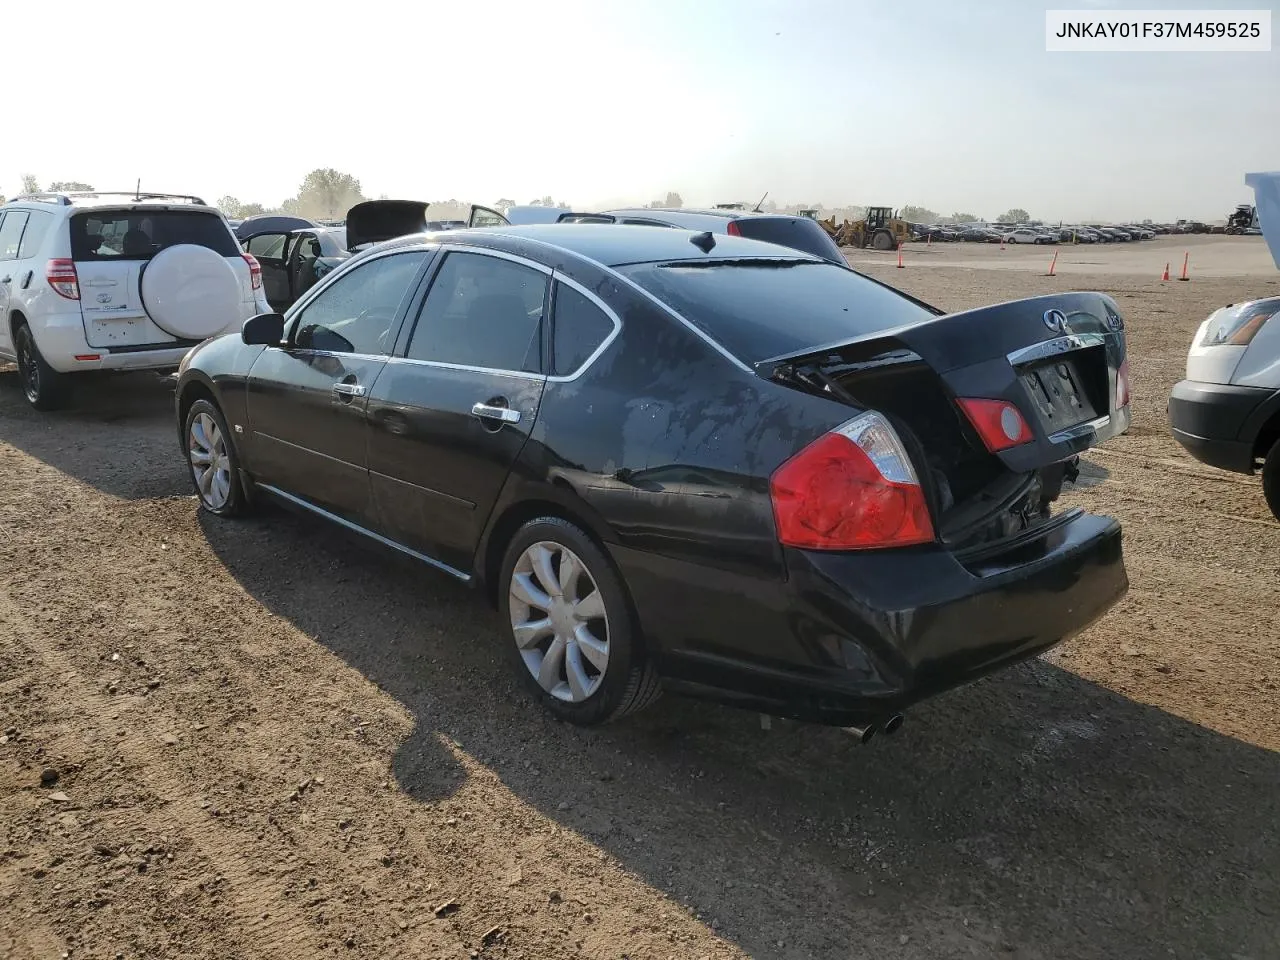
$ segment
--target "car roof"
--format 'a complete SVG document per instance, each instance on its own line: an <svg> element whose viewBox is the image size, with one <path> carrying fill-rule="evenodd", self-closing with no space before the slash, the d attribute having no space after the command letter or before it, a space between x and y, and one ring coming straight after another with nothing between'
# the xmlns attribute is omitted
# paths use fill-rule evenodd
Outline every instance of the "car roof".
<svg viewBox="0 0 1280 960"><path fill-rule="evenodd" d="M433 240L446 243L482 241L487 238L502 236L551 245L610 267L633 263L664 261L758 258L828 262L818 257L787 247L725 234L715 234L715 246L707 253L690 241L700 232L675 228L628 225L563 223L475 228L431 235Z"/></svg>
<svg viewBox="0 0 1280 960"><path fill-rule="evenodd" d="M657 215L694 215L719 217L727 220L749 217L767 217L796 218L800 214L772 213L762 211L716 208L684 208L650 207L648 208L619 208L606 210L601 212L616 215L623 215L640 217L649 216L660 219Z"/></svg>

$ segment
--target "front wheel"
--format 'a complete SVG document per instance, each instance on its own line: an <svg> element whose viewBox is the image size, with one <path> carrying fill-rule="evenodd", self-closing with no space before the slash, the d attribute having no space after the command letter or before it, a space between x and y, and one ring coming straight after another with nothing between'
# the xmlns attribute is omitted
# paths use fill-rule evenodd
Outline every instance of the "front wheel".
<svg viewBox="0 0 1280 960"><path fill-rule="evenodd" d="M240 480L238 459L229 435L224 418L217 406L207 400L201 399L193 403L187 414L184 433L186 457L194 486L202 507L211 513L221 516L236 516L247 512L249 504Z"/></svg>
<svg viewBox="0 0 1280 960"><path fill-rule="evenodd" d="M609 558L580 528L562 518L548 516L529 521L516 534L506 550L499 583L501 613L509 628L507 646L517 673L536 698L556 716L576 724L593 725L611 721L648 706L661 692L659 677L640 644L626 591Z"/></svg>
<svg viewBox="0 0 1280 960"><path fill-rule="evenodd" d="M1262 476L1264 496L1269 508L1276 519L1280 521L1280 441L1276 441L1272 446L1265 459L1262 471Z"/></svg>
<svg viewBox="0 0 1280 960"><path fill-rule="evenodd" d="M33 335L27 323L22 320L14 330L14 343L18 370L24 393L31 406L38 411L50 411L64 407L70 395L69 377L52 369L40 354Z"/></svg>

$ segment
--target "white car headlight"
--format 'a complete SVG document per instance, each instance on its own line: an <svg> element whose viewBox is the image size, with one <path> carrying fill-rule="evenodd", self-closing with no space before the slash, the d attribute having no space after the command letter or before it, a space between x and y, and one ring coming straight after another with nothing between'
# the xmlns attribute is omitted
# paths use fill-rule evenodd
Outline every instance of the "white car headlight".
<svg viewBox="0 0 1280 960"><path fill-rule="evenodd" d="M1269 319L1280 313L1280 298L1271 298L1221 308L1209 317L1201 342L1201 346L1230 345L1248 345Z"/></svg>

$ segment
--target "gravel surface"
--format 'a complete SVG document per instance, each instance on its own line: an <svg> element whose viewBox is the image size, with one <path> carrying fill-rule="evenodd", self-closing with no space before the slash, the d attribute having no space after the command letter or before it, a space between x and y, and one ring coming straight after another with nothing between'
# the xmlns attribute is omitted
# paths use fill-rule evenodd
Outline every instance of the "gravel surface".
<svg viewBox="0 0 1280 960"><path fill-rule="evenodd" d="M1132 432L1091 453L1068 501L1122 520L1132 591L1102 623L1041 659L917 707L898 736L858 748L843 731L777 722L766 732L753 714L668 698L636 719L593 732L558 724L531 707L502 661L497 617L469 590L311 521L276 510L236 523L200 515L179 457L168 391L152 377L120 378L82 389L74 410L50 416L28 412L11 368L0 372L0 958L136 958L668 958L1210 958L1264 960L1280 956L1280 585L1280 528L1263 506L1259 480L1212 471L1189 459L1167 435L1164 404L1196 325L1216 305L1280 291L1276 272L1257 268L1252 238L1196 238L1062 253L1112 266L1048 279L1046 248L1005 253L961 244L908 249L903 271L893 255L853 255L858 267L951 310L1073 287L1115 294L1129 322L1136 401ZM1187 246L1214 278L1161 284L1158 273Z"/></svg>

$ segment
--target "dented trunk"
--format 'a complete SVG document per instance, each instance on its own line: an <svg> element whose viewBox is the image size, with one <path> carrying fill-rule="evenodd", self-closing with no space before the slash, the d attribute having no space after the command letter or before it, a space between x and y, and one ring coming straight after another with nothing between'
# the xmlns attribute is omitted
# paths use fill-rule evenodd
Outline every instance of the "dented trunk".
<svg viewBox="0 0 1280 960"><path fill-rule="evenodd" d="M957 549L977 548L1015 536L1047 521L1064 480L1074 479L1077 454L1126 430L1130 420L1124 371L1126 347L1123 321L1114 300L1099 293L1072 293L1021 300L948 315L757 363L759 375L834 398L861 409L874 409L889 416L907 443L929 497L940 539ZM1030 429L1031 439L992 453L957 403L962 398L998 400L1014 404Z"/></svg>

